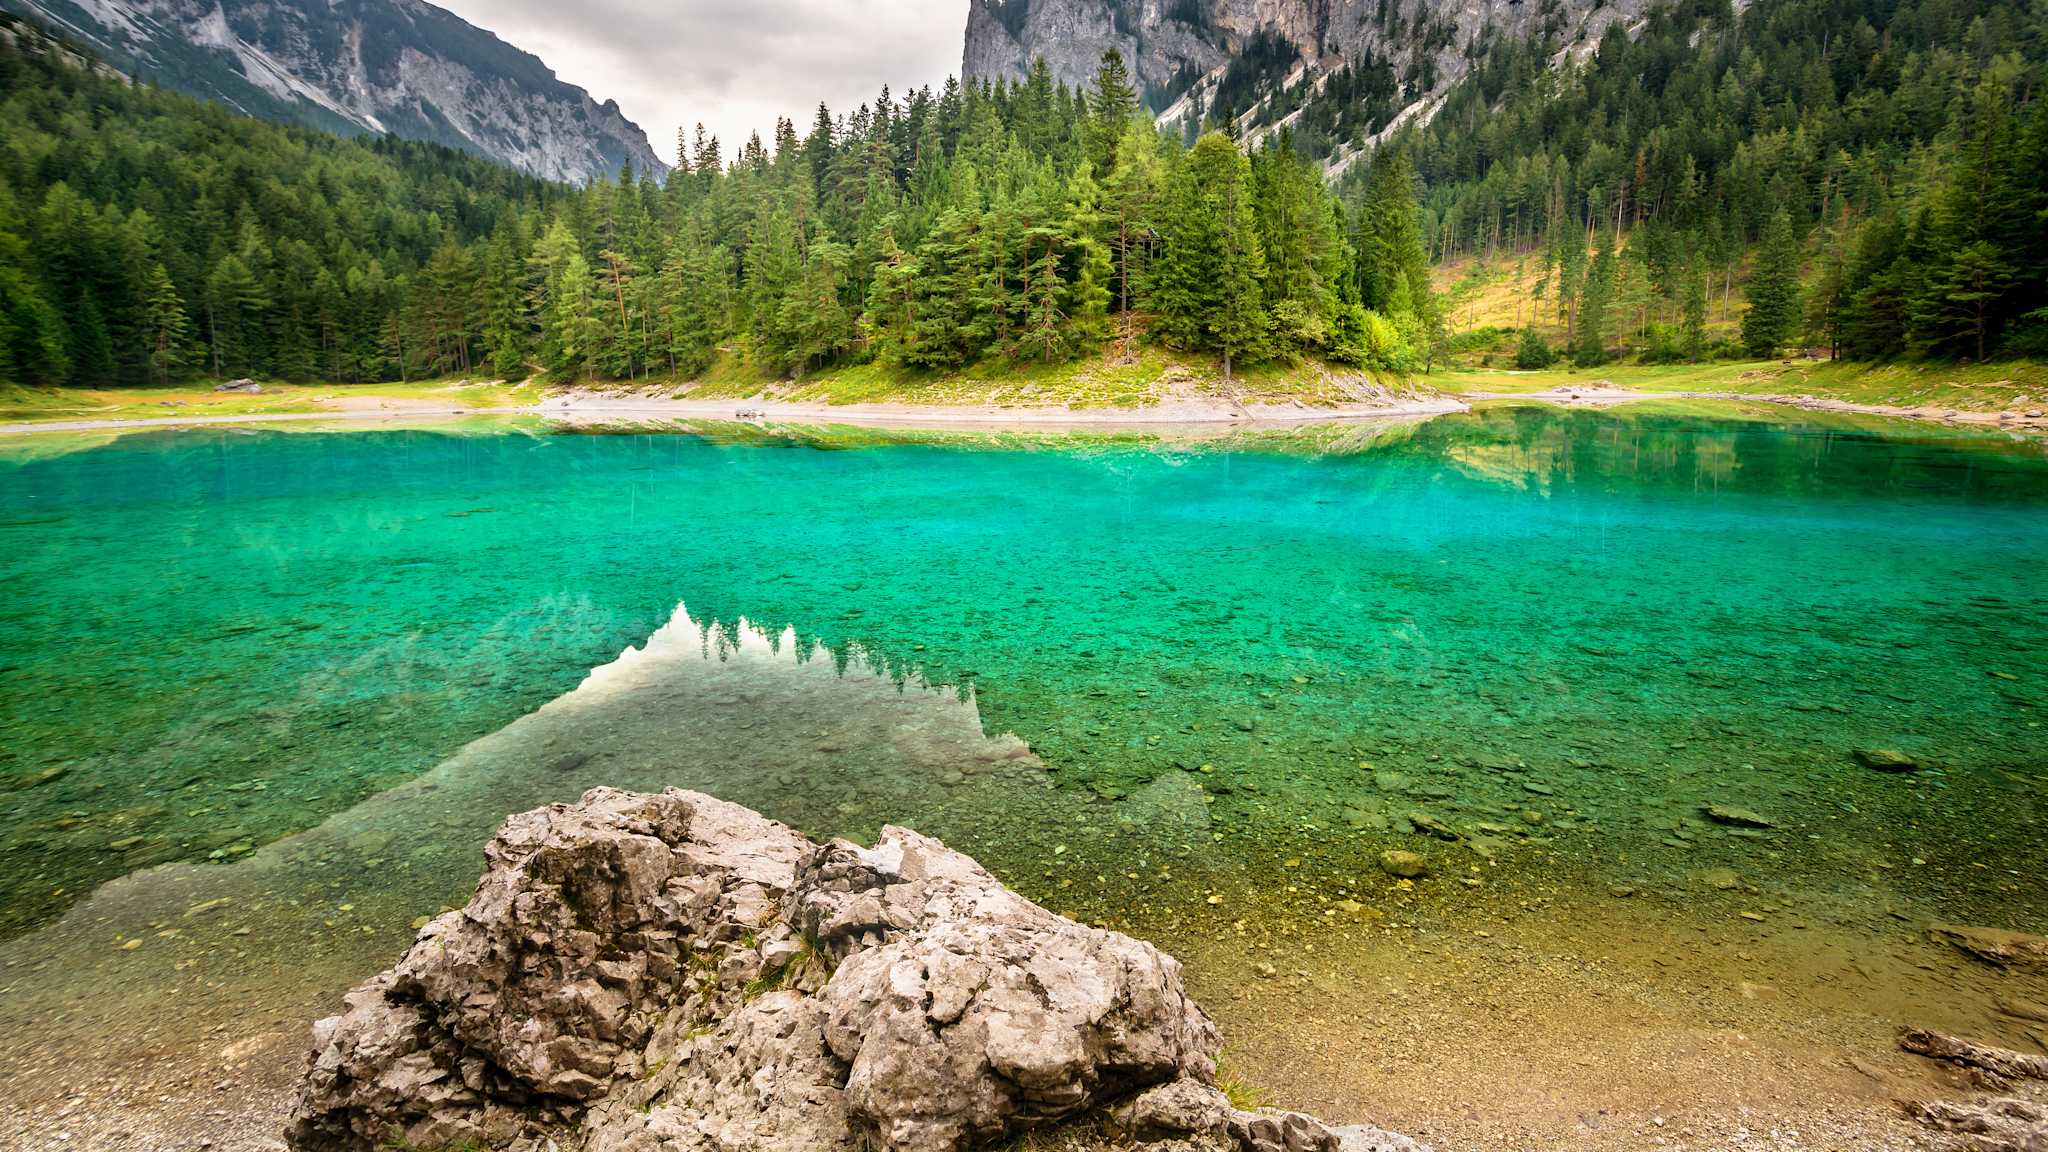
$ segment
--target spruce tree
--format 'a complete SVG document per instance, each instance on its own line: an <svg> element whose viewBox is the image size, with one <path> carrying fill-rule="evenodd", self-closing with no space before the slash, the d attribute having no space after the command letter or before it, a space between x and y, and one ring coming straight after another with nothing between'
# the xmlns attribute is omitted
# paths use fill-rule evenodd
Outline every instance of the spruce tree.
<svg viewBox="0 0 2048 1152"><path fill-rule="evenodd" d="M1165 249L1154 299L1162 338L1181 347L1219 352L1226 382L1231 379L1236 361L1263 355L1268 349L1270 322L1263 295L1265 264L1258 233L1250 165L1236 144L1219 132L1203 135L1177 167L1167 199Z"/></svg>
<svg viewBox="0 0 2048 1152"><path fill-rule="evenodd" d="M1707 296L1709 271L1704 257L1695 252L1685 275L1680 333L1682 350L1687 358L1696 361L1704 358L1706 349Z"/></svg>
<svg viewBox="0 0 2048 1152"><path fill-rule="evenodd" d="M1133 340L1136 324L1131 310L1143 294L1139 287L1158 237L1156 214L1164 180L1164 167L1157 133L1140 118L1128 119L1117 146L1116 157L1105 192L1106 220L1111 228L1110 244L1113 250L1116 306L1122 357L1126 364L1134 359Z"/></svg>
<svg viewBox="0 0 2048 1152"><path fill-rule="evenodd" d="M1787 212L1781 208L1771 217L1748 288L1749 303L1742 320L1742 336L1746 352L1754 358L1771 358L1793 337L1798 318L1798 275L1799 247Z"/></svg>
<svg viewBox="0 0 2048 1152"><path fill-rule="evenodd" d="M206 298L210 342L212 347L214 373L221 376L259 372L261 368L257 360L261 329L265 325L270 301L248 264L238 254L228 253L216 264L208 280Z"/></svg>
<svg viewBox="0 0 2048 1152"><path fill-rule="evenodd" d="M850 254L845 247L821 233L812 236L804 256L802 273L778 307L780 367L799 376L811 366L834 357L850 346L855 334L855 319L840 296L846 283Z"/></svg>
<svg viewBox="0 0 2048 1152"><path fill-rule="evenodd" d="M1096 76L1094 89L1088 94L1088 157L1097 173L1109 173L1115 168L1122 139L1129 124L1136 118L1139 103L1123 57L1116 48L1104 51Z"/></svg>
<svg viewBox="0 0 2048 1152"><path fill-rule="evenodd" d="M1616 274L1616 258L1610 242L1604 232L1582 287L1577 336L1573 349L1574 362L1582 366L1599 365L1607 360L1606 344L1608 312L1613 296Z"/></svg>
<svg viewBox="0 0 2048 1152"><path fill-rule="evenodd" d="M879 260L874 267L865 300L862 325L864 335L877 358L890 363L907 363L916 346L919 298L917 283L922 273L922 266L914 255L903 251L898 245L892 231L885 231Z"/></svg>
<svg viewBox="0 0 2048 1152"><path fill-rule="evenodd" d="M191 332L184 306L168 273L161 263L151 263L144 276L144 320L143 333L147 348L147 364L150 377L160 386L166 385L185 366Z"/></svg>

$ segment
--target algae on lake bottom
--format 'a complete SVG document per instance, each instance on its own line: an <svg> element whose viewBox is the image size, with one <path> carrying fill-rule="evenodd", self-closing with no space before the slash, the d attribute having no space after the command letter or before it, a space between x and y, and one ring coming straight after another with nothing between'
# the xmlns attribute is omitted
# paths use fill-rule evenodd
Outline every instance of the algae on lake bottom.
<svg viewBox="0 0 2048 1152"><path fill-rule="evenodd" d="M1473 869L1541 868L1587 890L1685 885L1716 869L1768 871L1774 884L1962 920L2048 908L2032 859L2043 810L2039 720L2048 632L2048 461L2028 442L1508 407L1402 425L1378 435L1172 444L1137 438L972 448L933 438L837 445L770 437L185 431L153 433L0 471L0 775L13 790L0 829L0 929L17 933L121 873L164 860L228 863L416 776L564 692L687 606L708 651L754 632L823 661L970 699L985 735L1021 737L1043 768L1025 788L976 791L974 818L926 780L863 778L847 745L851 812L739 759L734 796L818 832L862 832L881 819L932 825L1062 910L1090 917L1318 917L1359 894L1384 849L1433 853L1443 885ZM1004 838L1041 810L1076 823L1056 857L1039 836ZM1907 753L1923 771L1876 774L1852 756L1878 746ZM675 754L703 765L734 752L700 732ZM1770 829L1713 820L1714 803L1763 815ZM735 725L774 725L739 696L728 706ZM1265 894L1248 913L1227 877ZM447 836L473 846L479 813Z"/></svg>

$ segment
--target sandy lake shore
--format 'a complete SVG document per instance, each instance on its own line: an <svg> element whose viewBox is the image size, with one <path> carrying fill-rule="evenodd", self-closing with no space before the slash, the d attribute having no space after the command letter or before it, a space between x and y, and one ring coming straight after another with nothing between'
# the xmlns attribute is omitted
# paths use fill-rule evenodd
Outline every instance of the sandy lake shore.
<svg viewBox="0 0 2048 1152"><path fill-rule="evenodd" d="M1313 405L1305 403L1239 403L1225 397L1175 395L1143 407L1088 407L886 402L837 404L754 398L703 399L647 393L565 392L532 405L466 406L408 397L355 396L324 398L319 411L0 423L0 436L266 423L344 422L352 426L433 418L482 415L527 415L572 425L646 421L724 421L933 429L1155 431L1167 428L1281 428L1391 419L1417 419L1469 410L1471 401L1512 401L1594 407L1663 399L1758 403L1818 412L1853 414L2034 433L2048 431L2048 416L2035 409L2012 411L1860 403L1818 396L1702 390L1645 391L1593 380L1588 386L1527 392L1468 391L1364 403Z"/></svg>
<svg viewBox="0 0 2048 1152"><path fill-rule="evenodd" d="M1145 429L1191 425L1279 427L1364 420L1425 417L1468 410L1468 405L1447 395L1386 403L1310 406L1299 402L1284 404L1237 404L1221 398L1176 398L1142 408L1072 408L1064 406L932 405L904 403L825 404L752 398L713 400L579 392L552 396L532 406L469 407L391 400L371 406L358 398L325 411L0 423L0 435L307 421L383 422L436 416L529 415L575 424L644 420L744 421L775 423L921 428L1029 429Z"/></svg>
<svg viewBox="0 0 2048 1152"><path fill-rule="evenodd" d="M1435 415L1468 410L1468 404L1447 395L1382 403L1312 406L1299 402L1284 404L1238 404L1219 397L1174 397L1146 407L1073 408L1062 406L930 405L897 402L836 404L760 399L696 399L580 393L549 397L534 410L553 419L600 420L613 417L694 420L739 420L786 423L920 427L1105 428L1208 424L1287 425Z"/></svg>
<svg viewBox="0 0 2048 1152"><path fill-rule="evenodd" d="M537 410L529 407L462 408L433 405L394 405L383 409L351 408L330 411L207 416L199 415L157 418L31 422L0 424L0 435L145 429L152 428L313 421L367 423L416 419L422 417L533 413Z"/></svg>

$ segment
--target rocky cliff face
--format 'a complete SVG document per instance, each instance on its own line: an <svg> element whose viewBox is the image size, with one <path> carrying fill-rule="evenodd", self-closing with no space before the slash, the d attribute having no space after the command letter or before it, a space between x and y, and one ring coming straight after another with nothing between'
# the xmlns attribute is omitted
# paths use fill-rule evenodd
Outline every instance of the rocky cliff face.
<svg viewBox="0 0 2048 1152"><path fill-rule="evenodd" d="M1041 56L1058 79L1072 86L1090 83L1104 50L1115 47L1130 64L1147 104L1167 126L1199 125L1209 120L1223 98L1243 137L1253 141L1293 121L1345 66L1387 70L1395 92L1388 114L1328 142L1337 167L1395 126L1431 113L1445 91L1469 70L1468 49L1488 35L1555 37L1561 59L1591 50L1614 21L1634 22L1649 6L1649 0L1302 0L970 0L963 63L965 77L1021 79Z"/></svg>
<svg viewBox="0 0 2048 1152"><path fill-rule="evenodd" d="M1112 1129L1118 1145L1173 1140L1172 1152L1424 1152L1407 1139L1369 1127L1333 1129L1298 1113L1236 1110L1214 1084L1218 1031L1185 991L1177 962L1143 942L1068 921L1012 893L972 860L912 831L887 826L872 849L841 841L820 845L747 809L695 793L635 794L599 787L575 803L512 816L486 850L487 870L468 906L430 922L398 965L347 995L345 1014L320 1022L288 1138L299 1152L365 1152L393 1146L636 1152L961 1152L1036 1126L1093 1115Z"/></svg>
<svg viewBox="0 0 2048 1152"><path fill-rule="evenodd" d="M463 148L545 178L575 182L616 173L624 162L665 172L644 133L610 101L600 105L586 91L558 80L540 60L430 4L414 0L0 0L0 6L32 16L93 47L117 68L258 116L297 121L333 131L386 133Z"/></svg>

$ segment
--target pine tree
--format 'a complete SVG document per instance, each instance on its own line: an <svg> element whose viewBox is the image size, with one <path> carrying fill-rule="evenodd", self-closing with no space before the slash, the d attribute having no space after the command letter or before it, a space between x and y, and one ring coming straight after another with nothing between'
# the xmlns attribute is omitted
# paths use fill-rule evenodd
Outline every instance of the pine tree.
<svg viewBox="0 0 2048 1152"><path fill-rule="evenodd" d="M696 377L711 367L729 322L727 262L725 251L711 246L709 228L702 219L694 219L673 241L661 275L662 309L666 322L666 355L671 372L687 377Z"/></svg>
<svg viewBox="0 0 2048 1152"><path fill-rule="evenodd" d="M483 260L481 279L481 340L490 360L491 371L501 380L514 381L526 378L531 320L526 310L531 288L527 281L527 234L520 218L509 214L496 225Z"/></svg>
<svg viewBox="0 0 2048 1152"><path fill-rule="evenodd" d="M798 374L837 355L850 346L856 331L855 319L840 297L846 282L850 254L844 246L821 234L813 236L804 257L802 274L778 308L781 354L780 367Z"/></svg>
<svg viewBox="0 0 2048 1152"><path fill-rule="evenodd" d="M1986 358L1999 306L2016 280L2016 268L2002 256L1999 247L1980 239L1953 253L1946 267L1930 283L1913 314L1914 326L1920 330L1947 334L1946 346L1979 361Z"/></svg>
<svg viewBox="0 0 2048 1152"><path fill-rule="evenodd" d="M150 376L159 386L165 385L185 366L191 332L184 306L168 273L161 263L152 263L144 276L144 335L147 345L147 363Z"/></svg>
<svg viewBox="0 0 2048 1152"><path fill-rule="evenodd" d="M607 303L581 251L572 251L562 265L550 291L543 322L551 338L547 346L553 353L546 365L557 377L565 379L590 378L598 367L597 359L604 345L607 325L604 316Z"/></svg>
<svg viewBox="0 0 2048 1152"><path fill-rule="evenodd" d="M1824 235L1819 274L1806 303L1806 330L1811 340L1827 347L1830 360L1840 355L1845 315L1848 304L1849 280L1854 243L1851 230L1846 222Z"/></svg>
<svg viewBox="0 0 2048 1152"><path fill-rule="evenodd" d="M1123 57L1116 48L1104 51L1096 76L1094 89L1088 94L1088 157L1096 172L1106 174L1114 170L1125 132L1138 113L1139 103Z"/></svg>
<svg viewBox="0 0 2048 1152"><path fill-rule="evenodd" d="M1328 203L1319 174L1295 149L1291 135L1284 130L1253 162L1261 243L1265 256L1265 295L1275 322L1275 337L1284 352L1326 351L1332 346L1340 301L1339 284L1350 272L1351 254Z"/></svg>
<svg viewBox="0 0 2048 1152"><path fill-rule="evenodd" d="M266 322L270 301L248 264L238 254L230 253L220 259L208 279L206 297L209 342L212 348L214 373L221 376L261 371L257 359L261 329Z"/></svg>
<svg viewBox="0 0 2048 1152"><path fill-rule="evenodd" d="M1793 335L1798 316L1798 275L1799 247L1787 212L1782 208L1772 215L1748 288L1749 304L1742 321L1742 336L1746 351L1755 358L1771 358Z"/></svg>
<svg viewBox="0 0 2048 1152"><path fill-rule="evenodd" d="M1072 351L1098 342L1107 337L1113 270L1109 250L1102 237L1108 223L1103 190L1095 181L1088 165L1082 164L1070 182L1062 212L1062 231L1066 241L1062 255L1066 268L1065 305Z"/></svg>
<svg viewBox="0 0 2048 1152"><path fill-rule="evenodd" d="M1603 233L1582 287L1577 340L1573 348L1574 362L1581 366L1599 365L1607 360L1606 334L1608 311L1614 292L1616 272L1616 257L1607 236Z"/></svg>
<svg viewBox="0 0 2048 1152"><path fill-rule="evenodd" d="M1376 158L1364 198L1354 219L1353 239L1356 298L1364 308L1386 318L1418 345L1425 363L1433 357L1443 321L1430 282L1429 262L1422 242L1414 175L1404 152L1392 148Z"/></svg>
<svg viewBox="0 0 2048 1152"><path fill-rule="evenodd" d="M878 359L893 363L906 364L916 349L919 296L916 285L924 270L917 258L899 247L892 231L885 230L880 257L873 270L865 300L862 326L864 335Z"/></svg>
<svg viewBox="0 0 2048 1152"><path fill-rule="evenodd" d="M1706 351L1707 296L1709 271L1704 257L1695 252L1685 277L1682 306L1681 335L1681 348L1687 358L1696 361L1703 359Z"/></svg>
<svg viewBox="0 0 2048 1152"><path fill-rule="evenodd" d="M782 326L781 307L795 289L804 269L797 242L797 226L791 214L779 204L763 206L756 214L745 254L746 276L745 295L752 345L765 364L786 364L793 342Z"/></svg>
<svg viewBox="0 0 2048 1152"><path fill-rule="evenodd" d="M1067 351L1066 314L1062 306L1066 286L1061 274L1060 251L1067 239L1057 227L1042 225L1027 231L1025 238L1026 251L1034 253L1026 293L1026 325L1019 342L1020 352L1043 361L1063 360Z"/></svg>
<svg viewBox="0 0 2048 1152"><path fill-rule="evenodd" d="M1265 262L1259 239L1250 165L1235 143L1219 132L1204 135L1175 171L1167 203L1167 233L1155 305L1160 315L1159 330L1163 338L1186 348L1212 350L1222 355L1224 379L1230 381L1236 361L1259 357L1268 351L1271 322L1264 303Z"/></svg>
<svg viewBox="0 0 2048 1152"><path fill-rule="evenodd" d="M1105 220L1113 232L1109 241L1114 253L1116 303L1123 360L1128 363L1135 359L1132 343L1136 325L1132 309L1142 294L1139 286L1158 238L1155 217L1164 177L1158 135L1143 119L1129 118L1117 146L1116 157L1105 192Z"/></svg>
<svg viewBox="0 0 2048 1152"><path fill-rule="evenodd" d="M979 210L962 206L948 209L916 251L917 276L912 280L910 310L911 336L902 353L904 362L914 367L945 369L962 365L980 353L972 322L970 299L979 276L980 255L983 239ZM978 201L971 167L959 173L964 200Z"/></svg>
<svg viewBox="0 0 2048 1152"><path fill-rule="evenodd" d="M600 275L606 286L608 299L603 309L602 338L600 346L593 354L597 367L612 378L632 378L642 361L642 326L637 324L629 301L638 296L636 269L632 259L624 253L609 247L599 253Z"/></svg>

